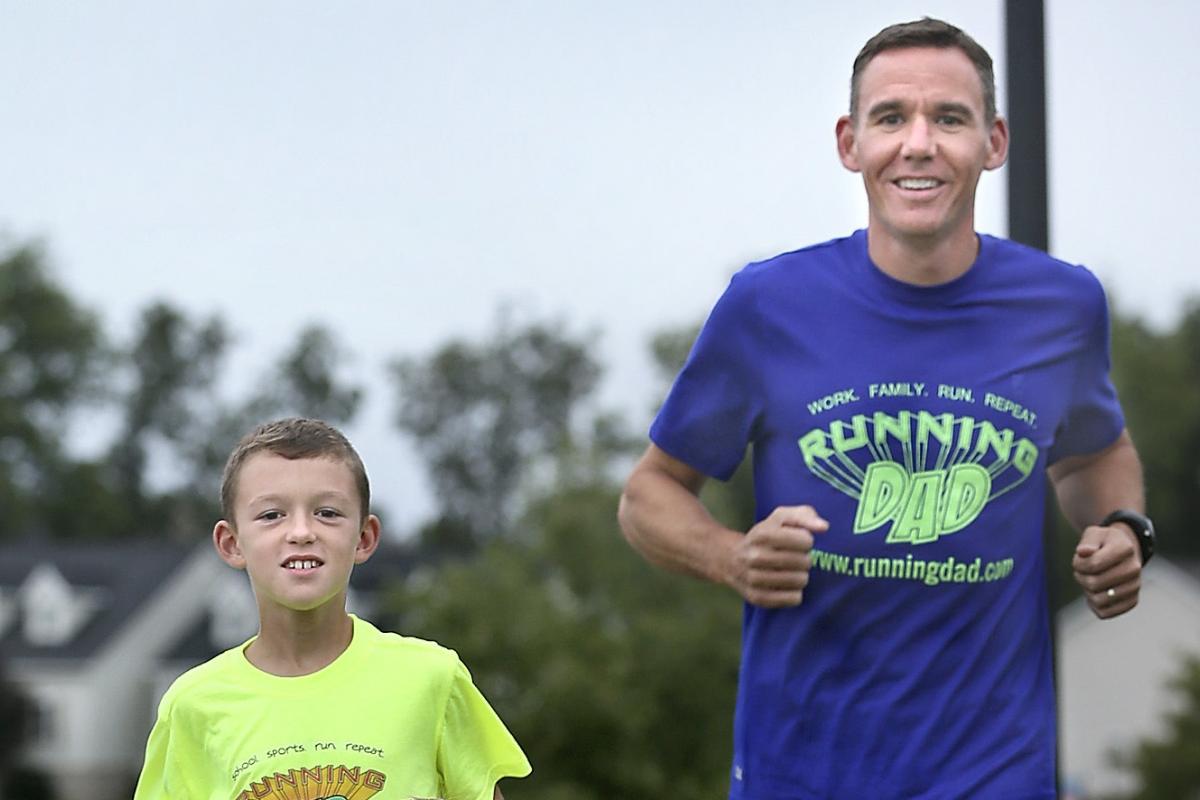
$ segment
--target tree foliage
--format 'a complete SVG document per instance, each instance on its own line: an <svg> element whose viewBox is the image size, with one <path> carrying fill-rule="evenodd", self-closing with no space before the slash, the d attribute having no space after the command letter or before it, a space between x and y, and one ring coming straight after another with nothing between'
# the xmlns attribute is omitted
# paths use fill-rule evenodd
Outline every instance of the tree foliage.
<svg viewBox="0 0 1200 800"><path fill-rule="evenodd" d="M529 491L548 472L552 483L556 457L574 449L576 410L598 383L601 371L583 338L574 338L555 323L535 323L516 328L507 317L502 317L496 331L483 342L451 341L426 358L401 358L391 366L398 390L396 425L414 439L434 488L439 518L431 528L475 543L510 530L522 491ZM613 432L601 422L599 432Z"/></svg>
<svg viewBox="0 0 1200 800"><path fill-rule="evenodd" d="M38 500L53 483L63 463L63 419L84 404L97 398L105 351L103 337L96 317L73 301L50 274L39 251L25 246L0 259L0 505L4 507L5 529L40 525Z"/></svg>
<svg viewBox="0 0 1200 800"><path fill-rule="evenodd" d="M1117 763L1136 777L1141 789L1128 796L1126 800L1200 800L1200 655L1193 654L1182 659L1179 671L1169 684L1179 701L1178 709L1165 715L1163 735L1141 741L1130 754L1117 754Z"/></svg>
<svg viewBox="0 0 1200 800"><path fill-rule="evenodd" d="M219 394L232 337L220 317L194 317L166 302L155 302L142 309L129 342L113 344L104 335L97 315L75 302L53 279L39 250L24 246L0 258L0 501L6 510L0 536L47 534L62 538L107 538L157 534L186 538L206 533L217 513L216 486L224 459L239 436L255 423L284 414L305 414L344 424L356 414L363 392L342 378L347 358L332 332L316 325L301 329L288 349L243 398L228 399ZM70 440L73 427L85 421L89 428L112 429L110 440L93 455L73 454Z"/></svg>
<svg viewBox="0 0 1200 800"><path fill-rule="evenodd" d="M618 489L602 482L566 488L533 503L520 522L521 536L491 541L472 559L449 561L425 574L415 574L395 600L400 631L436 640L457 650L535 765L533 777L520 783L520 796L535 800L599 800L616 797L670 797L676 800L699 800L722 796L727 789L734 689L736 685L740 605L733 593L651 568L623 543L613 518Z"/></svg>

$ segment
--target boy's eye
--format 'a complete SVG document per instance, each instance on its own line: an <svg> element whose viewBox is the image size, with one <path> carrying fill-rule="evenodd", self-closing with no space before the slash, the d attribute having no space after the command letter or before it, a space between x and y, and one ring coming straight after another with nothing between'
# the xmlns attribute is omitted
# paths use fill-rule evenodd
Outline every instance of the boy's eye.
<svg viewBox="0 0 1200 800"><path fill-rule="evenodd" d="M322 508L317 510L316 515L322 518L331 519L341 517L342 515L338 510L331 508Z"/></svg>
<svg viewBox="0 0 1200 800"><path fill-rule="evenodd" d="M268 521L273 521L283 517L282 512L275 510L268 510L258 515L257 519Z"/></svg>

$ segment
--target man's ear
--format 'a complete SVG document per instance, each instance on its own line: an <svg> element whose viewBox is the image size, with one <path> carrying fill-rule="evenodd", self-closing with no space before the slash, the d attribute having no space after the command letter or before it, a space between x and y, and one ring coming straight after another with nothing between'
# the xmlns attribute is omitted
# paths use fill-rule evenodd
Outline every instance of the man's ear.
<svg viewBox="0 0 1200 800"><path fill-rule="evenodd" d="M993 121L989 134L988 143L988 157L985 163L985 169L992 170L999 168L1006 162L1009 148L1009 132L1006 120L998 115Z"/></svg>
<svg viewBox="0 0 1200 800"><path fill-rule="evenodd" d="M838 119L835 128L835 132L839 157L844 167L853 172L861 172L858 162L854 121L848 116L843 116Z"/></svg>
<svg viewBox="0 0 1200 800"><path fill-rule="evenodd" d="M377 516L371 514L363 522L354 556L355 563L360 564L368 560L378 547L381 535L381 523Z"/></svg>
<svg viewBox="0 0 1200 800"><path fill-rule="evenodd" d="M236 531L232 525L225 520L221 520L216 523L213 532L213 544L220 558L235 569L245 569L246 560L241 550Z"/></svg>

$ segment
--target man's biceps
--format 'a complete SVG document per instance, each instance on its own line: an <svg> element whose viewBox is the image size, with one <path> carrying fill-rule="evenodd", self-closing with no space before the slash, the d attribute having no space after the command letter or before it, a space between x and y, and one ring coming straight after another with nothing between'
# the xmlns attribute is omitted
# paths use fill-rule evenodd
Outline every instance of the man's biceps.
<svg viewBox="0 0 1200 800"><path fill-rule="evenodd" d="M685 462L678 459L664 451L656 445L651 444L635 469L645 469L661 476L671 479L694 493L698 492L709 477Z"/></svg>

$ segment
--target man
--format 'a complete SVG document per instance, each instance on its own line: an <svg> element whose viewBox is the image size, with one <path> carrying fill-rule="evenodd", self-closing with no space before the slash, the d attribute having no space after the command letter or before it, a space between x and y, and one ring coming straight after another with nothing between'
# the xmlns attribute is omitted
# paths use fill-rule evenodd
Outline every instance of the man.
<svg viewBox="0 0 1200 800"><path fill-rule="evenodd" d="M947 23L927 19L886 28L868 42L854 63L849 114L836 121L837 148L844 167L861 174L870 207L867 230L749 266L737 274L713 311L651 430L652 443L629 477L619 513L625 536L650 562L732 586L746 601L730 795L741 800L829 798L1054 798L1055 714L1041 538L1046 470L1067 518L1082 531L1072 567L1096 615L1106 619L1134 608L1153 532L1144 516L1140 465L1108 375L1107 314L1103 291L1089 271L973 229L978 177L1006 160L1009 132L996 110L991 58L971 37ZM728 478L748 447L752 448L759 522L747 532L729 530L712 519L696 496L707 477Z"/></svg>

